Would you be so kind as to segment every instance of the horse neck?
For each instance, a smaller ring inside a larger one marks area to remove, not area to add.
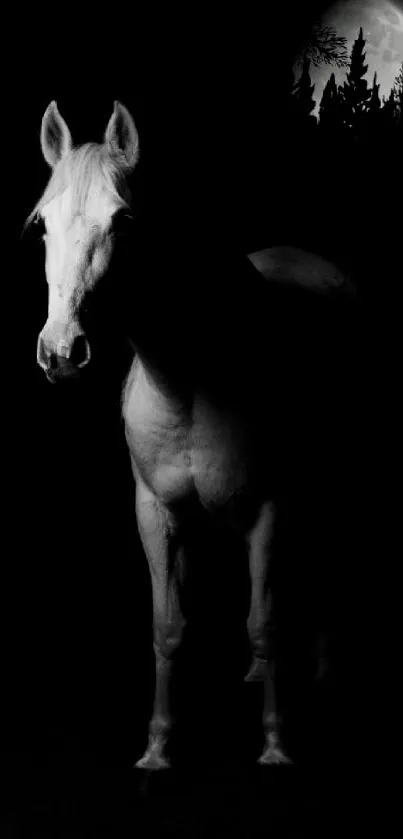
[[[191,413],[195,395],[195,389],[178,376],[174,375],[163,366],[156,364],[154,360],[142,353],[136,353],[135,361],[136,369],[136,381],[140,382],[143,392],[147,394],[147,399],[153,405],[153,409],[156,413],[160,411],[181,416]]]
[[[190,338],[188,325],[184,324],[177,306],[161,300],[153,313],[151,304],[142,309],[139,317],[134,316],[132,325],[129,330],[129,341],[134,351],[138,374],[142,376],[144,384],[160,399],[182,407],[191,403],[193,399],[195,363],[197,348],[195,341]]]
[[[213,387],[220,390],[222,377],[233,362],[233,354],[237,352],[242,339],[242,330],[251,318],[248,307],[248,293],[251,285],[243,275],[249,264],[239,265],[227,256],[214,255],[210,260],[197,252],[193,255],[188,251],[170,253],[159,270],[148,262],[138,261],[136,274],[143,279],[141,288],[136,284],[133,301],[129,308],[130,320],[127,331],[132,345],[147,381],[155,392],[182,405],[192,403],[196,389]],[[242,283],[236,274],[241,271]],[[251,269],[254,278],[256,269]]]

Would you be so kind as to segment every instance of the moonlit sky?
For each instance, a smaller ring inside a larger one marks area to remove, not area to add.
[[[349,59],[353,42],[358,36],[360,26],[363,26],[363,33],[366,43],[364,49],[366,56],[365,63],[369,65],[365,78],[371,88],[375,70],[377,74],[377,81],[380,85],[379,92],[381,99],[383,95],[388,96],[403,59],[403,0],[394,1],[390,0],[339,0],[328,9],[319,22],[333,27],[339,36],[347,37],[347,52]],[[346,79],[347,68],[339,69],[332,65],[322,65],[316,69],[311,63],[310,72],[312,82],[315,82],[314,97],[317,103],[314,114],[318,115],[318,109],[324,88],[332,72],[334,72],[337,86],[343,83]],[[300,71],[295,71],[298,78]]]

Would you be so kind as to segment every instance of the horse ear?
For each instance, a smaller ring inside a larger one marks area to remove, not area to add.
[[[104,140],[109,153],[112,158],[117,159],[121,166],[128,170],[132,170],[137,163],[139,152],[139,143],[138,134],[133,119],[128,111],[119,101],[115,100],[113,112],[106,129]]]
[[[66,123],[59,113],[56,102],[52,101],[47,108],[42,118],[41,135],[41,145],[43,156],[50,167],[54,168],[59,161],[67,154],[72,145],[70,132]]]

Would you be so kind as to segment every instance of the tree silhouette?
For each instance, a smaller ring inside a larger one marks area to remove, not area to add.
[[[382,110],[385,121],[390,122],[390,124],[402,124],[403,98],[403,62],[402,62],[388,97],[383,96],[383,105]]]
[[[342,118],[340,97],[335,78],[335,74],[332,73],[324,89],[321,101],[319,107],[319,121],[321,128],[327,129],[332,131],[337,130],[341,127]]]
[[[314,110],[316,102],[313,98],[313,92],[316,85],[311,83],[311,79],[309,71],[310,65],[309,59],[305,58],[303,62],[302,72],[300,78],[295,84],[294,88],[291,94],[291,110],[297,117],[310,122],[316,122],[316,118],[311,116],[311,112]]]
[[[377,74],[375,71],[374,75],[373,84],[371,91],[371,95],[368,108],[371,113],[376,114],[379,112],[381,105],[379,94],[379,89],[380,85],[377,82]]]
[[[357,139],[361,132],[365,124],[365,117],[368,110],[371,97],[371,91],[367,85],[367,81],[363,78],[367,72],[369,66],[365,64],[365,55],[364,48],[366,42],[363,37],[363,30],[360,26],[359,35],[353,44],[350,61],[349,70],[347,74],[347,80],[339,89],[343,104],[343,115],[345,124],[352,128]]]
[[[377,83],[377,74],[375,71],[374,75],[372,88],[370,90],[370,97],[368,105],[367,117],[368,139],[375,139],[375,135],[380,127],[381,121],[381,102],[379,94],[379,83]]]
[[[296,58],[295,65],[301,65],[307,58],[316,68],[322,64],[334,65],[339,68],[347,67],[348,63],[347,48],[346,49],[347,40],[345,37],[337,35],[333,27],[318,24],[314,26],[308,39],[300,50]]]
[[[393,90],[395,105],[395,118],[398,123],[402,125],[403,113],[403,61],[402,61],[393,86],[392,90]]]

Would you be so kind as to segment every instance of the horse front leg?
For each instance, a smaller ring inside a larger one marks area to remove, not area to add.
[[[251,682],[257,681],[264,683],[264,696],[262,720],[265,738],[265,746],[258,762],[264,765],[290,763],[281,745],[277,708],[275,684],[275,659],[270,624],[272,616],[272,595],[268,585],[268,575],[271,557],[275,515],[274,506],[269,502],[265,502],[260,509],[258,518],[254,526],[246,536],[251,582],[251,601],[247,624],[247,628],[252,651],[252,661],[244,681]]]
[[[185,625],[185,621],[179,602],[179,590],[184,574],[184,551],[179,539],[179,529],[177,519],[137,477],[136,486],[136,507],[138,527],[143,546],[148,562],[152,586],[153,610],[153,635],[156,669],[156,680],[153,712],[149,727],[147,748],[142,758],[135,764],[137,768],[152,770],[170,768],[170,761],[166,752],[173,723],[173,716],[171,704],[171,690],[172,672],[174,656],[181,642]]]

